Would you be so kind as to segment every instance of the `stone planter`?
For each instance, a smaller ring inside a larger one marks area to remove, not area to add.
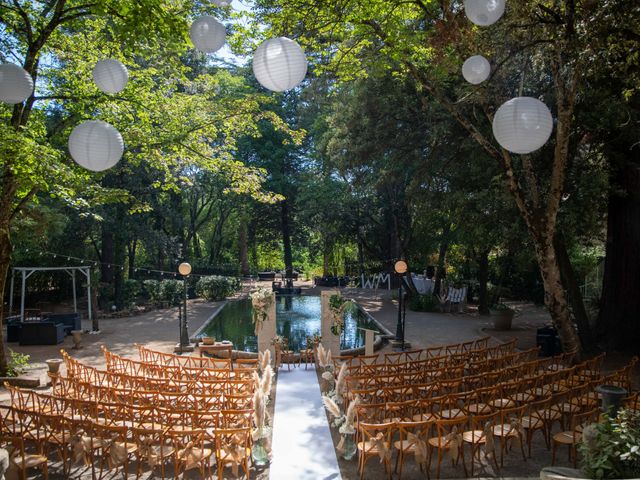
[[[213,345],[215,341],[215,338],[209,337],[201,337],[202,344],[205,345]]]
[[[546,467],[541,470],[540,475],[540,480],[561,480],[582,479],[589,478],[579,470],[569,468],[561,467]]]
[[[59,372],[60,367],[64,360],[60,359],[48,359],[44,361],[47,364],[49,373],[56,374],[60,373]]]
[[[611,417],[615,417],[621,405],[623,398],[629,393],[624,388],[612,385],[597,385],[596,390],[602,397],[602,402],[601,409],[603,413],[608,413]]]
[[[494,328],[497,330],[510,330],[512,326],[512,322],[515,312],[512,310],[500,310],[498,311],[494,310],[490,312],[493,320]]]

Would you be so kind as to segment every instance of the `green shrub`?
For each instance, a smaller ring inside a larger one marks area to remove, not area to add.
[[[180,305],[183,300],[184,302],[184,282],[180,280],[162,280],[159,285],[160,295],[161,301],[166,302],[173,306]]]
[[[218,301],[224,299],[238,291],[241,287],[241,283],[239,279],[235,277],[214,276],[209,276],[201,277],[196,284],[196,295],[210,301]]]
[[[124,306],[127,307],[133,306],[142,292],[142,285],[140,281],[133,279],[125,279],[123,286],[123,292],[122,297]]]
[[[144,280],[142,283],[143,290],[143,294],[153,303],[159,303],[162,301],[160,291],[160,281],[154,280]]]
[[[591,425],[584,428],[582,439],[579,448],[582,458],[581,467],[588,478],[601,479],[611,479],[640,478],[640,411],[622,409],[614,419],[605,415],[603,421]]]
[[[22,373],[29,366],[29,362],[30,356],[26,354],[19,353],[12,350],[10,352],[7,367],[7,375],[11,377],[16,377]]]
[[[184,286],[182,280],[164,280],[160,281],[154,280],[145,280],[143,283],[143,287],[144,293],[152,303],[157,304],[165,302],[173,306],[179,305],[184,299]]]
[[[415,295],[412,295],[409,299],[408,305],[409,309],[414,311],[431,312],[435,312],[438,308],[438,304],[435,298],[432,294],[419,294]]]

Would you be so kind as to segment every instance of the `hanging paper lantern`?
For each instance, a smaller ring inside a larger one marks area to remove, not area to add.
[[[505,0],[465,0],[464,3],[465,12],[470,21],[479,26],[488,26],[493,24],[501,18],[505,9]]]
[[[0,101],[9,104],[16,104],[21,103],[25,100],[32,94],[34,87],[34,83],[32,78],[27,71],[18,65],[11,63],[0,64]]]
[[[85,121],[73,129],[68,141],[68,145],[70,153],[75,162],[86,169],[97,172],[106,170],[117,164],[123,154],[124,148],[124,143],[121,135],[113,126],[103,121]]]
[[[271,38],[264,42],[256,49],[253,60],[253,71],[256,78],[261,85],[270,90],[280,92],[294,88],[302,82],[307,72],[307,59],[301,47],[294,41],[285,37]]]
[[[231,1],[223,0],[213,0],[213,2],[216,6],[221,7],[225,7],[230,6],[232,2]]]
[[[529,97],[518,97],[505,102],[496,112],[493,122],[493,134],[500,145],[508,151],[519,154],[527,154],[540,148],[548,141],[553,129],[553,119],[551,113],[546,105],[537,99]]]
[[[97,62],[93,70],[93,79],[98,88],[105,93],[113,94],[118,93],[124,89],[128,82],[128,72],[125,66],[120,61],[113,59],[105,59]]]
[[[215,18],[211,16],[202,16],[193,22],[190,31],[190,38],[196,49],[205,53],[213,53],[220,49],[226,42],[226,31],[224,25]]]
[[[490,64],[486,58],[480,55],[475,55],[465,60],[462,67],[462,74],[466,81],[475,85],[482,83],[489,77],[491,70]]]

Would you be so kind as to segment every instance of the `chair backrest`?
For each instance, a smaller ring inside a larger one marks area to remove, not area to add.
[[[363,454],[367,455],[375,451],[377,455],[377,448],[372,439],[379,438],[387,444],[388,448],[391,449],[391,438],[396,425],[394,422],[380,423],[375,424],[373,423],[366,423],[362,422],[358,424],[359,437],[363,442]]]
[[[221,410],[219,418],[220,426],[223,428],[247,428],[252,427],[254,410],[252,409],[234,409],[232,410]]]
[[[459,436],[461,436],[468,426],[469,421],[469,417],[465,416],[462,416],[451,419],[440,419],[436,420],[436,425],[438,434],[437,439],[437,448],[448,448],[452,442],[460,442]],[[460,447],[463,444],[459,443]]]

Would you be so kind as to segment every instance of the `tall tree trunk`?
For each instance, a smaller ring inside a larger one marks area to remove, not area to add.
[[[331,249],[327,242],[325,241],[323,248],[323,277],[327,277],[330,275],[329,268],[329,263],[331,251]]]
[[[283,242],[284,258],[287,282],[287,287],[292,287],[293,267],[291,239],[290,214],[289,207],[289,203],[286,199],[281,202],[281,225]]]
[[[247,225],[245,219],[241,218],[238,229],[238,241],[239,257],[241,268],[241,274],[246,276],[250,274],[250,270],[248,258],[248,238]]]
[[[637,349],[640,342],[640,256],[640,174],[640,148],[635,147],[635,159],[637,163],[626,157],[622,166],[617,169],[609,197],[606,253],[601,304],[598,321],[598,335],[606,339],[608,347],[619,349]],[[623,152],[628,156],[629,150]]]
[[[542,277],[545,293],[545,305],[550,313],[554,325],[562,341],[564,351],[570,355],[580,355],[580,341],[576,331],[573,327],[567,300],[561,276],[560,268],[555,249],[553,239],[546,237],[534,242],[536,254]]]
[[[562,283],[566,289],[569,301],[572,308],[573,315],[578,326],[578,332],[584,352],[590,352],[594,350],[596,346],[592,331],[579,287],[565,244],[559,234],[555,236],[554,243],[562,278]]]
[[[127,246],[128,254],[128,278],[132,279],[135,278],[135,262],[138,239],[134,239],[133,241],[129,242]]]
[[[0,299],[4,299],[6,283],[11,260],[12,245],[10,235],[10,221],[11,203],[14,193],[11,192],[12,188],[11,184],[7,185],[6,178],[3,183],[2,202],[0,209]],[[4,346],[4,330],[0,328],[0,375],[6,375],[7,361],[6,352]],[[5,311],[3,305],[0,305],[0,327],[3,325]]]
[[[489,274],[489,250],[482,250],[479,255],[478,260],[478,271],[479,293],[478,311],[480,315],[490,315],[489,306],[488,291],[487,287]]]
[[[124,264],[126,244],[120,234],[116,234],[114,244],[114,258],[116,265],[112,268],[114,277],[114,291],[115,303],[118,309],[121,309],[125,307],[124,302],[124,269],[122,265]]]
[[[101,277],[100,282],[105,283],[112,284],[114,279],[113,262],[114,264],[114,235],[111,229],[103,222],[101,235],[102,239],[101,244]]]
[[[194,257],[198,259],[202,259],[202,250],[201,248],[198,234],[195,232],[193,232],[192,239]]]
[[[436,295],[440,294],[440,291],[443,278],[445,278],[446,274],[446,269],[445,265],[446,259],[446,255],[448,250],[449,242],[449,235],[451,227],[449,223],[444,227],[439,250],[438,264],[436,271],[433,294]]]

